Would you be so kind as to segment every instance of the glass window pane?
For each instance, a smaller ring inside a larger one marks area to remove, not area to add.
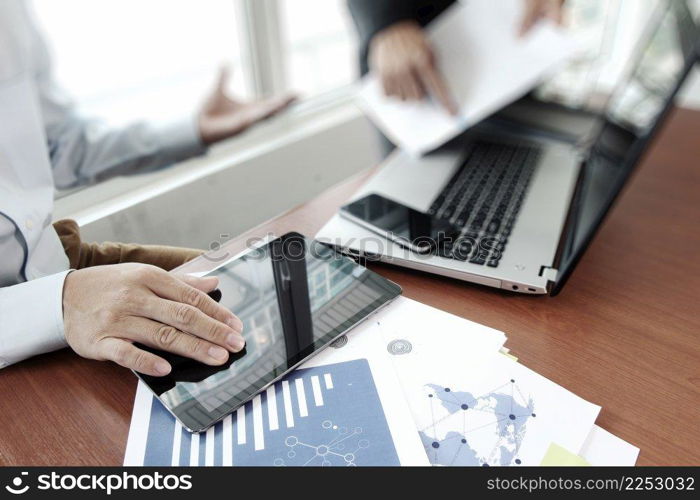
[[[349,84],[358,76],[357,40],[345,0],[280,0],[281,27],[285,51],[288,86],[306,97]]]
[[[623,75],[643,30],[659,0],[618,0],[614,2],[598,0],[567,0],[565,6],[567,26],[571,34],[576,37],[585,51],[576,58],[538,90],[540,97],[557,101],[575,107],[599,106],[600,97],[608,94]]]
[[[34,6],[52,49],[57,80],[76,98],[80,107],[87,113],[100,115],[109,121],[118,123],[145,116],[156,119],[167,119],[191,110],[200,102],[204,94],[213,85],[218,67],[225,62],[234,67],[233,91],[244,95],[248,93],[244,83],[237,23],[236,0],[60,0],[34,0]]]

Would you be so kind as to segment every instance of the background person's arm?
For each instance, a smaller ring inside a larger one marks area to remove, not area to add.
[[[362,73],[372,71],[381,81],[385,94],[405,100],[420,100],[430,93],[450,114],[456,114],[457,107],[439,71],[438,63],[422,28],[455,2],[451,0],[348,0],[348,5],[357,29],[360,40],[360,64]]]
[[[38,66],[35,76],[50,157],[56,186],[62,189],[95,182],[111,176],[154,170],[202,153],[206,150],[199,136],[196,117],[190,116],[174,122],[158,126],[142,122],[115,129],[107,126],[100,120],[87,118],[79,114],[73,101],[54,81],[51,60],[46,42],[39,31],[32,25],[36,60]]]
[[[347,0],[348,7],[355,25],[360,44],[359,60],[361,75],[366,74],[369,70],[368,59],[369,43],[378,32],[398,22],[408,20],[415,20],[411,6],[412,0]]]
[[[33,44],[38,67],[35,76],[55,181],[58,188],[67,188],[97,181],[113,176],[154,170],[203,153],[209,144],[236,135],[252,125],[273,115],[288,106],[294,98],[290,94],[257,101],[243,102],[228,97],[224,90],[228,76],[227,71],[223,71],[217,84],[198,111],[173,123],[163,125],[141,122],[118,128],[109,128],[99,120],[90,119],[80,115],[71,99],[56,84],[53,78],[50,55],[44,38],[34,24],[32,28]]]
[[[409,20],[396,23],[376,34],[370,43],[369,62],[371,71],[380,79],[384,92],[387,96],[399,98],[404,101],[419,101],[431,95],[447,112],[453,115],[458,114],[458,107],[441,73],[435,53],[421,26],[417,22]]]
[[[376,34],[392,25],[402,21],[415,21],[421,26],[425,26],[448,7],[453,4],[455,0],[347,0],[348,7],[354,22],[360,42],[360,68],[363,75],[369,71],[368,58],[369,46],[372,39]]]
[[[294,100],[293,96],[285,95],[254,102],[242,102],[228,97],[223,90],[228,76],[224,70],[214,90],[197,114],[169,124],[159,126],[146,122],[140,122],[116,129],[107,127],[98,120],[86,118],[78,114],[68,99],[46,78],[39,82],[42,96],[42,103],[50,156],[56,186],[62,189],[95,182],[114,176],[152,171],[203,153],[208,145],[238,134],[255,124],[276,114],[288,106]]]

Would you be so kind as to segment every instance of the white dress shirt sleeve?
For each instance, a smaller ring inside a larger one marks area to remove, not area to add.
[[[63,288],[65,279],[70,270],[11,286],[0,288],[0,368],[4,367],[38,354],[53,351],[66,346],[63,322]]]

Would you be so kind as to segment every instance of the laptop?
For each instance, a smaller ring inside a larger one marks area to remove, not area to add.
[[[619,82],[599,115],[563,109],[544,103],[520,103],[470,129],[467,133],[438,150],[418,159],[398,150],[388,157],[381,169],[350,200],[380,198],[407,207],[408,211],[444,220],[457,229],[458,237],[427,252],[418,252],[369,230],[365,225],[336,214],[321,230],[315,238],[344,252],[457,279],[526,294],[558,295],[674,103],[674,99],[700,55],[700,32],[686,1],[667,1],[660,4],[641,38],[625,77]]]

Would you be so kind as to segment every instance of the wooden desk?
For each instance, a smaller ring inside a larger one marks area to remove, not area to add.
[[[698,317],[700,289],[699,227],[700,159],[700,112],[678,110],[617,204],[562,294],[556,298],[517,295],[383,265],[373,265],[373,269],[402,285],[406,296],[506,332],[509,346],[522,363],[603,408],[598,424],[641,448],[638,465],[700,464],[700,321]],[[135,376],[113,364],[84,360],[66,350],[42,356],[0,371],[0,464],[17,465],[117,465],[122,464],[136,384]],[[370,173],[365,173],[332,189],[316,199],[266,223],[229,243],[231,251],[242,248],[250,237],[296,230],[312,236]]]

